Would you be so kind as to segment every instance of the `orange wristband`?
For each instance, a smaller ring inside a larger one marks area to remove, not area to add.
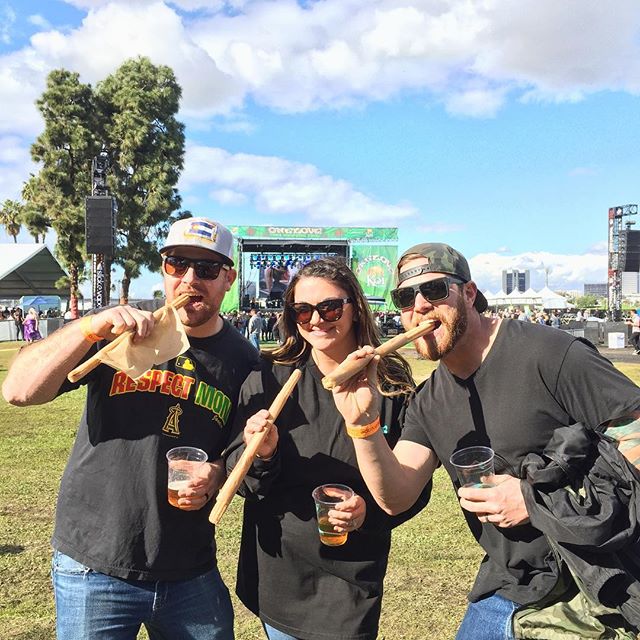
[[[88,342],[95,343],[104,339],[92,331],[91,316],[87,315],[82,317],[80,321],[80,328],[85,338]]]
[[[347,425],[347,432],[350,437],[355,438],[366,438],[378,431],[380,428],[380,417],[378,416],[374,421],[366,425]]]

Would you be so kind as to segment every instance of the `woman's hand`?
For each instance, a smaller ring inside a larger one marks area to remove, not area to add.
[[[246,423],[243,435],[243,439],[246,445],[254,435],[268,429],[267,434],[257,451],[258,458],[270,459],[274,454],[277,446],[279,436],[277,428],[271,419],[268,410],[262,409],[248,419]]]
[[[380,403],[379,393],[377,389],[377,367],[380,356],[374,354],[374,349],[370,346],[366,346],[348,355],[347,360],[371,359],[366,367],[341,385],[336,385],[332,390],[334,401],[338,410],[342,415],[347,425],[368,425],[378,416]]]
[[[348,532],[352,532],[360,528],[364,522],[366,515],[366,501],[360,496],[355,494],[350,498],[342,502],[336,504],[335,507],[328,512],[329,523],[333,525],[335,530],[340,533]]]

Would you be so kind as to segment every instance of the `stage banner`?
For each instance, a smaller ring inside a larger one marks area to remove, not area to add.
[[[233,311],[238,311],[240,307],[239,290],[239,278],[237,278],[233,284],[230,289],[226,294],[221,304],[220,313],[229,313]]]
[[[355,245],[351,246],[352,254],[352,262],[351,266],[367,296],[384,298],[390,306],[390,291],[394,285],[394,271],[397,260],[397,246],[379,245]]]
[[[292,227],[264,226],[228,226],[234,236],[244,239],[293,239],[322,239],[345,240],[363,242],[398,241],[398,228],[344,227],[314,227],[310,226]]]

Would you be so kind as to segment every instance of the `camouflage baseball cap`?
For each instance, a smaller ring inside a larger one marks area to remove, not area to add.
[[[427,258],[428,262],[404,271],[400,273],[398,264],[396,274],[398,284],[412,277],[426,273],[434,272],[455,275],[467,283],[472,280],[468,263],[463,255],[448,245],[441,243],[421,243],[411,247],[401,255],[400,263],[405,256],[416,254]],[[481,313],[487,309],[488,304],[484,295],[478,288],[474,304],[474,307]]]

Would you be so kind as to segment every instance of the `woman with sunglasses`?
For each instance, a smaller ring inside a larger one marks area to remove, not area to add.
[[[376,640],[384,579],[390,544],[390,530],[427,503],[428,488],[411,512],[394,519],[383,513],[373,501],[358,470],[353,445],[330,392],[324,389],[320,379],[334,370],[357,345],[381,343],[361,287],[352,271],[340,260],[327,258],[308,263],[295,275],[285,293],[281,346],[262,355],[262,370],[252,372],[242,388],[236,420],[236,437],[228,449],[227,468],[231,469],[242,452],[246,441],[269,424],[267,409],[294,369],[301,368],[302,378],[262,444],[240,491],[246,497],[236,592],[244,604],[261,619],[269,640],[315,639]],[[382,391],[380,413],[386,436],[391,446],[398,440],[405,402],[414,387],[409,366],[403,358],[395,354],[382,359],[379,378]],[[312,489],[324,483],[342,483],[354,489],[355,497],[339,504],[330,514],[335,533],[349,533],[343,546],[323,546],[319,539]]]

